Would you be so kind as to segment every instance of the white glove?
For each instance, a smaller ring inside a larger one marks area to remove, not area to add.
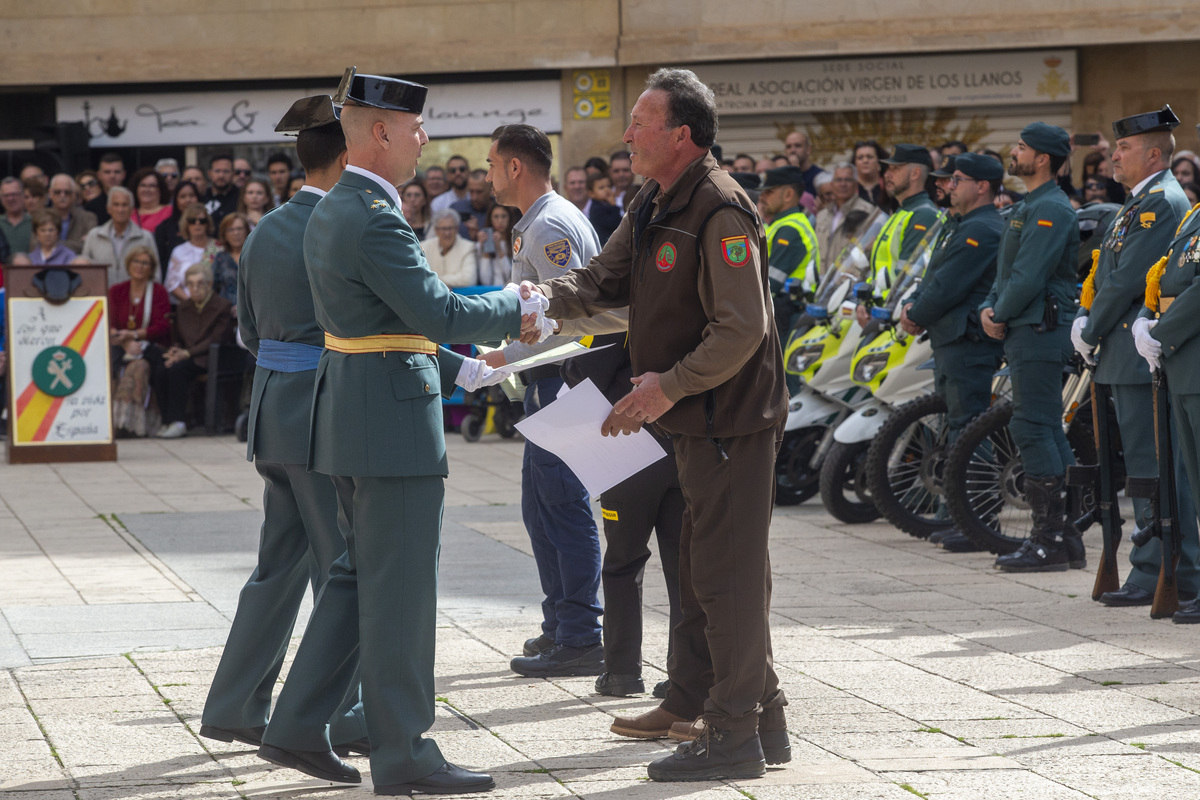
[[[516,283],[509,283],[503,288],[516,294],[521,303],[521,311],[522,315],[534,314],[535,313],[539,315],[539,325],[540,323],[540,317],[543,316],[549,305],[549,299],[538,292],[531,292],[531,296],[527,299],[521,297],[520,288]]]
[[[1087,316],[1076,317],[1072,325],[1070,336],[1073,345],[1075,349],[1087,363],[1094,366],[1095,362],[1092,354],[1096,348],[1084,341],[1082,337],[1082,332],[1087,323]]]
[[[1135,347],[1140,355],[1147,361],[1153,371],[1159,370],[1162,351],[1162,345],[1158,340],[1151,336],[1150,331],[1158,324],[1158,320],[1150,320],[1146,318],[1140,317],[1134,321],[1131,329],[1133,336]]]
[[[468,392],[475,392],[483,387],[500,384],[508,375],[493,369],[480,359],[465,358],[454,382]]]

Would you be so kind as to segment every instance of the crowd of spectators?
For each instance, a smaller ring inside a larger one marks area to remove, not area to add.
[[[187,384],[201,371],[209,342],[233,343],[239,258],[244,241],[261,217],[288,200],[305,182],[287,152],[272,153],[259,174],[248,160],[219,153],[203,167],[165,158],[128,176],[122,157],[114,152],[102,155],[95,170],[49,176],[33,163],[0,181],[0,261],[41,265],[92,263],[108,265],[117,426],[127,434],[177,436],[186,431],[183,406]],[[442,165],[432,165],[400,188],[401,208],[438,276],[450,287],[499,286],[509,281],[519,210],[495,204],[484,170],[455,154]],[[881,179],[890,150],[875,140],[861,140],[824,166],[814,159],[815,144],[806,132],[794,129],[783,136],[780,151],[761,154],[737,153],[728,159],[715,147],[714,156],[756,200],[766,170],[790,164],[803,170],[798,205],[811,217],[824,263],[842,250],[857,223],[878,208],[890,213],[896,208]],[[621,151],[563,169],[560,193],[582,210],[604,243],[616,229],[631,198],[639,189],[629,153]],[[1113,180],[1107,142],[1101,137],[1082,160],[1082,175],[1075,181],[1068,161],[1058,179],[1076,206],[1124,202],[1125,189]],[[1200,158],[1186,151],[1177,154],[1171,168],[1194,204],[1200,200]],[[929,151],[936,167],[969,148],[961,141],[947,141]],[[995,199],[999,207],[1021,200],[1015,188],[1004,188]],[[765,224],[771,221],[770,210],[759,203]],[[983,148],[976,150],[1004,161],[1000,153]],[[217,308],[226,320],[217,325],[213,317]],[[931,178],[929,196],[940,197]]]

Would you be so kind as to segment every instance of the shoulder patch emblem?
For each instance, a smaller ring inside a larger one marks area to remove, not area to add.
[[[1038,226],[1045,227],[1053,227],[1053,221],[1044,219],[1038,219],[1037,222]]]
[[[967,244],[972,247],[978,247],[979,245],[978,241],[969,237],[965,240]]]
[[[919,224],[914,224],[913,226],[914,230],[922,231],[926,231],[927,227],[925,225]]]
[[[570,242],[565,238],[551,243],[544,247],[544,251],[548,260],[557,267],[564,268],[569,264],[572,252]]]
[[[1142,228],[1147,229],[1152,227],[1156,219],[1156,216],[1154,212],[1145,212],[1139,215],[1139,221]]]
[[[520,252],[522,247],[522,238],[519,234],[514,238],[513,245],[513,257],[517,256]]]
[[[669,272],[675,265],[677,257],[677,252],[675,247],[672,243],[668,242],[662,245],[657,252],[655,258],[655,263],[659,271],[664,272]]]
[[[750,254],[747,235],[723,238],[721,244],[722,255],[726,263],[733,267],[740,267],[749,262]]]
[[[782,246],[787,246],[790,244],[789,240],[782,238],[777,238],[776,243]]]

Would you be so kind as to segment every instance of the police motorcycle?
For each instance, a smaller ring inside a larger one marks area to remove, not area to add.
[[[868,453],[874,438],[898,406],[933,391],[932,348],[926,335],[912,337],[899,327],[899,318],[905,302],[916,289],[924,275],[941,227],[939,223],[930,227],[909,260],[900,267],[885,303],[870,307],[871,321],[862,345],[853,356],[849,377],[851,382],[870,391],[872,396],[836,426],[832,444],[821,466],[819,485],[823,504],[835,518],[848,523],[869,522],[881,516],[866,471]],[[872,286],[861,283],[856,289],[859,302],[872,305]]]
[[[863,233],[849,243],[824,271],[821,279],[792,330],[784,354],[785,371],[802,378],[803,384],[789,402],[789,412],[776,465],[776,503],[780,505],[798,505],[818,493],[821,461],[832,442],[833,428],[871,396],[868,391],[849,380],[850,365],[863,332],[854,315],[855,303],[848,300],[855,285],[862,281],[869,271],[868,252],[886,220],[886,214],[877,210],[864,222]]]

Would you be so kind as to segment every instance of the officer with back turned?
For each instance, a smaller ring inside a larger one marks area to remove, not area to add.
[[[292,199],[263,219],[246,241],[238,274],[238,323],[243,341],[257,358],[249,416],[248,454],[265,483],[264,516],[256,569],[241,592],[233,624],[203,710],[200,735],[213,739],[260,745],[276,683],[311,569],[314,600],[320,592],[333,561],[346,552],[346,544],[338,525],[337,495],[328,476],[306,471],[309,436],[309,403],[296,401],[311,395],[324,337],[316,319],[303,254],[303,235],[315,205],[339,179],[345,164],[345,140],[332,98],[326,95],[297,100],[275,130],[297,135],[297,152],[306,171],[306,184]],[[330,737],[337,751],[367,752],[366,731],[357,685],[331,719]]]
[[[1172,131],[1180,122],[1167,105],[1160,111],[1136,115],[1113,122],[1115,145],[1111,158],[1114,178],[1131,192],[1093,253],[1093,270],[1086,283],[1095,290],[1088,308],[1081,309],[1072,326],[1072,343],[1084,358],[1092,362],[1096,345],[1100,345],[1093,380],[1111,386],[1127,475],[1152,478],[1158,475],[1154,430],[1151,377],[1145,361],[1137,357],[1130,327],[1143,307],[1147,272],[1166,251],[1190,203],[1169,168],[1174,147]],[[1156,538],[1130,552],[1131,570],[1121,589],[1104,593],[1098,600],[1108,606],[1151,606],[1161,565],[1161,541]],[[1196,561],[1198,547],[1196,520],[1191,494],[1187,489],[1183,458],[1176,458],[1180,519],[1186,543],[1177,573],[1180,596],[1193,598],[1200,584]],[[1149,499],[1134,498],[1135,522],[1138,528],[1150,525],[1152,510]]]
[[[984,333],[1002,342],[1011,373],[1014,411],[1010,429],[1025,468],[1025,494],[1033,514],[1033,531],[1017,552],[997,557],[996,568],[1013,572],[1062,571],[1085,556],[1078,532],[1066,526],[1064,487],[1065,469],[1075,461],[1062,426],[1062,370],[1070,352],[1069,326],[1075,315],[1075,266],[1079,240],[1075,211],[1054,178],[1071,151],[1067,131],[1039,121],[1025,127],[1012,151],[1008,173],[1022,179],[1028,191],[1025,201],[1013,211],[999,244],[996,282],[979,309]]]
[[[1173,439],[1178,445],[1187,476],[1187,485],[1177,478],[1176,486],[1182,496],[1188,488],[1193,499],[1200,495],[1200,292],[1196,287],[1200,286],[1200,215],[1193,210],[1187,213],[1178,227],[1164,257],[1149,272],[1144,300],[1145,306],[1131,327],[1135,347],[1153,369],[1164,369],[1168,380],[1173,426]],[[1183,600],[1184,567],[1195,568],[1197,544],[1194,538],[1185,537],[1177,575]],[[1200,598],[1184,600],[1172,620],[1177,623],[1200,624]]]
[[[911,335],[927,329],[933,346],[936,391],[947,403],[948,442],[953,442],[969,421],[990,406],[993,376],[1003,356],[1003,346],[983,333],[975,310],[990,290],[996,276],[996,257],[1004,223],[993,202],[1003,177],[1003,168],[995,159],[975,153],[946,159],[953,162],[949,180],[949,190],[955,218],[946,224],[920,287],[903,309],[901,324]],[[941,537],[939,542],[947,551],[968,552],[979,548],[961,532],[953,531]]]

